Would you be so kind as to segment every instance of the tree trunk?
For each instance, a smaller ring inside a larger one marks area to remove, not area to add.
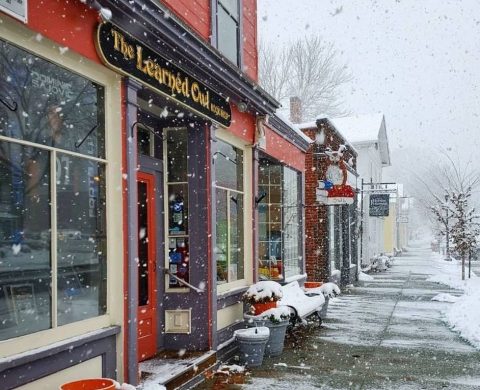
[[[462,256],[462,280],[465,280],[465,256]]]

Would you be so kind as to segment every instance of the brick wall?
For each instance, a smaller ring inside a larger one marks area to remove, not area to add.
[[[316,191],[318,180],[324,179],[327,167],[329,166],[328,159],[324,156],[320,156],[313,154],[321,150],[313,143],[306,153],[305,174],[305,245],[306,267],[307,279],[311,281],[328,281],[329,276],[328,251],[328,233],[327,206],[319,205],[316,201]],[[325,147],[329,147],[333,150],[338,150],[339,146],[345,142],[334,130],[327,125],[323,125],[323,129],[325,133]],[[316,133],[320,131],[317,127],[303,130],[308,137],[314,140]],[[352,157],[357,157],[354,152],[347,150],[344,156],[346,162]]]

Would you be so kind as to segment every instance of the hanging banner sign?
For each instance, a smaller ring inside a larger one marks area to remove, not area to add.
[[[369,201],[369,216],[374,217],[385,217],[389,216],[389,194],[370,194]]]
[[[127,33],[122,31],[110,23],[101,23],[97,32],[97,50],[104,63],[111,68],[136,79],[151,88],[181,103],[189,108],[223,126],[229,127],[231,123],[231,110],[229,102],[223,97],[166,59]]]
[[[347,183],[348,178],[348,174],[346,166],[343,160],[343,149],[339,149],[339,151],[329,152],[330,164],[326,170],[325,179],[318,182],[318,187],[316,190],[316,200],[321,204],[329,206],[340,205],[350,205],[354,203],[355,193],[354,189]]]

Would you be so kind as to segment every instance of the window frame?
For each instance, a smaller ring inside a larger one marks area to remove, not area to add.
[[[32,40],[32,30],[4,18],[0,28],[0,38],[7,43],[27,52],[33,56],[39,57],[68,71],[96,83],[104,88],[104,97],[105,153],[104,158],[89,156],[75,152],[0,135],[1,140],[31,147],[57,150],[49,156],[51,162],[56,152],[103,163],[105,168],[105,188],[107,200],[105,221],[106,231],[107,249],[106,312],[100,315],[56,327],[52,326],[47,329],[1,341],[0,344],[8,354],[25,352],[34,348],[40,348],[49,344],[73,337],[117,323],[123,319],[123,301],[111,296],[110,291],[123,290],[123,275],[123,270],[119,272],[112,259],[123,258],[124,254],[123,248],[112,244],[123,235],[123,208],[117,206],[124,204],[121,192],[114,189],[122,187],[122,173],[119,168],[122,164],[121,155],[122,141],[121,137],[111,136],[108,130],[121,128],[121,119],[115,113],[121,110],[122,103],[121,92],[121,79],[117,74],[101,65],[85,60],[80,54],[70,51],[60,55],[60,45],[46,38],[40,41]],[[51,249],[52,253],[51,266],[53,270],[53,257],[57,249],[53,240]],[[51,219],[55,217],[56,207],[52,200]],[[56,309],[56,299],[52,296],[52,314]],[[50,189],[53,198],[56,189]],[[52,279],[52,291],[55,287],[53,283],[56,278]],[[56,233],[52,224],[52,236]]]
[[[282,235],[281,234],[282,268],[281,278],[277,279],[278,281],[283,282],[298,275],[302,275],[305,271],[304,264],[304,251],[302,236],[303,238],[303,216],[302,207],[303,199],[302,176],[301,172],[294,168],[271,157],[265,153],[261,153],[259,157],[259,169],[262,161],[268,161],[270,166],[279,166],[281,170],[280,186],[281,200],[280,206],[281,214],[281,220],[280,220]],[[287,276],[285,273],[285,221],[285,188],[284,184],[285,172],[286,168],[291,171],[296,175],[297,199],[298,235],[298,252],[299,256],[298,261],[298,266],[301,273]],[[259,234],[259,228],[257,231],[257,243],[260,243]],[[264,186],[264,183],[262,183],[258,180],[257,187]],[[270,180],[267,187],[271,186]],[[257,247],[257,258],[259,257]],[[270,240],[264,242],[270,243]],[[267,279],[271,281],[276,279]],[[257,270],[257,274],[259,274],[258,269]]]
[[[189,205],[190,199],[188,195],[186,210],[187,210],[188,230],[185,234],[174,235],[170,235],[169,228],[170,215],[169,198],[169,186],[174,185],[186,185],[187,190],[187,194],[189,194],[189,184],[188,165],[189,167],[188,151],[189,127],[177,126],[175,127],[168,127],[163,129],[163,180],[164,218],[164,260],[165,258],[164,265],[165,269],[170,269],[169,242],[170,238],[182,238],[186,239],[190,248],[190,209]],[[187,134],[187,140],[186,144],[187,148],[187,164],[186,181],[170,182],[168,175],[168,132],[182,131],[180,130],[185,130]],[[169,281],[170,277],[167,273],[165,276],[165,293],[190,293],[190,288],[181,284],[179,287],[170,287]],[[191,276],[189,267],[188,271],[189,277]]]
[[[236,63],[231,60],[227,58],[225,54],[219,50],[218,17],[218,7],[222,7],[230,17],[230,13],[226,10],[228,9],[221,4],[221,0],[211,0],[211,44],[223,55],[225,59],[233,64],[239,68],[243,70],[243,4],[243,0],[236,0],[239,14],[237,24],[237,59]]]
[[[226,129],[218,128],[215,133],[217,139],[243,151],[243,180],[242,182],[243,188],[243,257],[244,261],[243,266],[244,273],[243,278],[235,281],[218,284],[215,279],[215,285],[217,289],[217,297],[236,289],[246,287],[253,282],[253,265],[252,261],[253,235],[247,233],[253,231],[253,216],[252,187],[251,175],[246,174],[252,171],[252,146],[244,143],[230,133]],[[216,180],[211,184],[212,192],[212,203],[213,207],[212,212],[212,226],[216,226],[216,191],[217,187]],[[215,168],[213,156],[216,150],[215,145],[217,140],[214,140],[212,151],[212,173],[215,174]],[[213,265],[216,269],[217,259],[217,255],[213,252]],[[216,230],[212,234],[213,245],[215,248],[216,242]],[[225,187],[219,186],[218,188],[225,190]]]

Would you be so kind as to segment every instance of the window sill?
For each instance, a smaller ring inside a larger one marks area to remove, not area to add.
[[[307,274],[298,274],[300,275],[296,275],[285,278],[284,283],[286,284],[294,281],[305,280],[306,280],[307,276]]]
[[[238,287],[233,287],[229,290],[219,293],[217,293],[217,301],[223,299],[225,299],[238,294],[243,294],[248,288],[248,286],[242,286]]]

